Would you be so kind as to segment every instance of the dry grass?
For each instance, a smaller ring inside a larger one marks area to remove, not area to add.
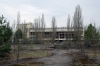
[[[96,52],[96,56],[95,53],[92,51],[87,51],[86,54],[91,58],[95,58],[96,57],[100,58],[100,51]]]
[[[42,66],[45,64],[42,62],[28,62],[32,59],[34,59],[34,60],[38,58],[44,58],[42,57],[52,56],[54,54],[52,53],[51,53],[45,50],[38,50],[34,51],[24,50],[25,51],[20,51],[19,59],[25,60],[29,60],[27,62],[23,63],[19,63],[18,65],[14,64],[12,65],[12,63],[10,62],[8,63],[7,61],[12,61],[16,60],[16,56],[17,58],[16,53],[12,52],[11,55],[11,56],[10,60],[1,61],[3,62],[1,63],[5,62],[4,63],[9,65],[7,66]]]
[[[88,56],[81,53],[69,53],[68,55],[73,57],[72,64],[70,65],[75,66],[100,66],[99,64],[95,63],[95,61],[94,60],[89,58]],[[91,55],[91,54],[90,53],[90,55]]]
[[[51,56],[53,54],[47,51],[38,50],[36,51],[20,51],[19,59],[30,58],[40,58],[48,56]],[[11,60],[16,60],[16,53],[12,53],[11,56]]]

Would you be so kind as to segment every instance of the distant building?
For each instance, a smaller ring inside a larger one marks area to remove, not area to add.
[[[56,31],[56,35],[55,42],[61,42],[67,40],[71,40],[73,39],[74,35],[74,28],[70,28],[68,32],[68,29],[65,27],[60,27],[62,28],[57,28]],[[26,38],[31,40],[34,39],[35,39],[35,31],[34,27],[32,23],[28,23],[26,24],[19,24],[19,27],[22,31]],[[52,36],[52,28],[45,28],[45,32],[44,30],[45,34],[44,32],[45,35],[44,36],[46,37],[41,39],[46,41],[44,42],[50,42],[51,38],[52,40],[51,34]],[[84,29],[82,28],[80,28],[80,35],[81,39],[83,39],[84,33]],[[42,33],[41,29],[41,27],[39,31],[38,29],[38,33]],[[68,39],[68,35],[69,35],[69,39]]]
[[[19,27],[21,29],[23,34],[25,38],[29,38],[29,29],[32,28],[33,28],[33,26],[31,22],[29,23],[22,24],[24,23],[20,24],[18,24],[17,26],[17,30]]]

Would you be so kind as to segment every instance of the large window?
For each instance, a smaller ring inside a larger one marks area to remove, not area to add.
[[[34,32],[30,32],[30,35],[35,35],[35,33]]]
[[[74,36],[74,34],[66,34],[66,38],[73,38]]]
[[[64,34],[60,34],[60,38],[64,38]]]
[[[49,38],[50,37],[50,33],[49,32],[45,32],[45,38]]]
[[[31,33],[30,31],[30,35],[33,35],[32,31]]]

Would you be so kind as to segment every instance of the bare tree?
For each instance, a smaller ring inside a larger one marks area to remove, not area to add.
[[[12,29],[13,27],[13,39],[14,51],[15,53],[15,47],[16,39],[14,33],[15,35],[16,28],[15,19],[14,21]]]
[[[97,51],[96,53],[97,47],[97,45],[99,41],[97,37],[98,34],[99,37],[99,32],[97,30],[95,22],[94,21],[94,25],[95,29],[92,28],[92,33],[93,39],[92,37],[93,41],[92,40],[93,44],[93,48],[92,48],[94,52],[94,57],[97,57]],[[95,32],[97,33],[97,35],[93,35],[96,33]]]
[[[20,20],[20,12],[18,12],[17,17],[17,30],[19,28]]]
[[[92,34],[94,37],[93,50],[95,55],[94,57],[97,57],[96,49],[98,48],[94,45],[95,44],[97,43],[95,42],[97,39],[95,35],[94,35],[92,31]],[[94,26],[96,29],[96,24],[94,22]],[[96,30],[96,32],[97,32],[97,31]]]
[[[45,35],[45,25],[44,14],[42,14],[42,18],[40,20],[40,16],[37,20],[37,17],[34,21],[34,25],[35,35],[35,40],[40,42],[41,44],[41,41],[44,45]]]
[[[68,46],[67,49],[70,45],[70,37],[71,39],[70,34],[70,15],[68,15],[67,22],[67,32],[66,36],[67,34],[66,39],[68,41],[68,45],[67,43]],[[68,52],[68,51],[67,50],[67,52]]]
[[[38,37],[38,30],[39,26],[38,28],[39,23],[38,25],[38,19],[36,19],[34,20],[34,24],[35,36],[35,43],[37,43],[39,38]]]
[[[51,27],[52,31],[52,39],[51,40],[52,44],[54,44],[56,36],[56,27],[57,29],[56,21],[55,17],[52,17],[52,23]]]
[[[70,15],[68,15],[67,24],[68,35],[68,39],[67,39],[69,42],[70,38]]]
[[[35,35],[35,43],[41,43],[42,35],[41,33],[42,29],[41,27],[40,16],[38,20],[37,17],[34,21],[34,25]]]
[[[41,27],[41,20],[39,16],[38,21],[38,33],[39,41],[42,42],[42,41],[43,37],[42,39]]]
[[[74,36],[75,38],[74,39],[78,45],[80,47],[82,53],[82,51],[81,47],[82,48],[81,44],[80,40],[81,42],[81,33],[82,35],[81,31],[83,28],[83,24],[82,11],[80,7],[80,5],[78,5],[75,9],[75,11],[73,19],[74,24],[73,25],[74,29],[75,33],[74,31]]]
[[[16,58],[17,62],[17,66],[19,62],[18,58],[19,60],[19,39],[15,39],[18,40],[17,49],[16,53],[17,59]],[[20,19],[20,12],[18,12],[17,17],[17,29],[19,29]]]
[[[73,47],[73,38],[74,34],[72,33],[71,40],[70,41],[70,45],[72,49]],[[73,30],[73,25],[71,21],[71,25],[70,27],[71,33]],[[71,51],[72,53],[72,50]]]
[[[26,21],[24,19],[24,24],[23,29],[24,27],[23,32],[23,39],[27,38],[26,37]]]
[[[41,31],[42,29],[41,33],[43,45],[45,42],[44,43],[45,37],[45,23],[44,14],[42,14],[41,23]]]

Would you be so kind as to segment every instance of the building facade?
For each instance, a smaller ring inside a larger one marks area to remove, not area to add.
[[[31,24],[33,23],[28,23],[27,25],[26,23],[26,27],[25,25],[24,28],[26,29],[22,29],[23,27],[24,26],[21,26],[23,24],[20,24],[20,27],[21,25],[20,29],[23,31],[21,32],[25,33],[26,38],[30,40],[34,40],[36,38],[36,34],[38,34],[38,36],[39,40],[43,40],[48,43],[52,40],[52,28],[45,28],[45,29],[43,32],[41,28],[38,29],[36,33],[36,31],[33,25]],[[73,40],[74,36],[75,36],[75,32],[74,28],[71,28],[67,29],[66,27],[62,27],[60,28],[56,28],[55,38],[55,42],[60,42],[68,40]],[[80,28],[80,35],[81,41],[83,39],[84,35],[84,29],[82,28]],[[43,33],[44,33],[44,38],[40,39],[40,38]],[[25,32],[22,30],[27,30]]]

